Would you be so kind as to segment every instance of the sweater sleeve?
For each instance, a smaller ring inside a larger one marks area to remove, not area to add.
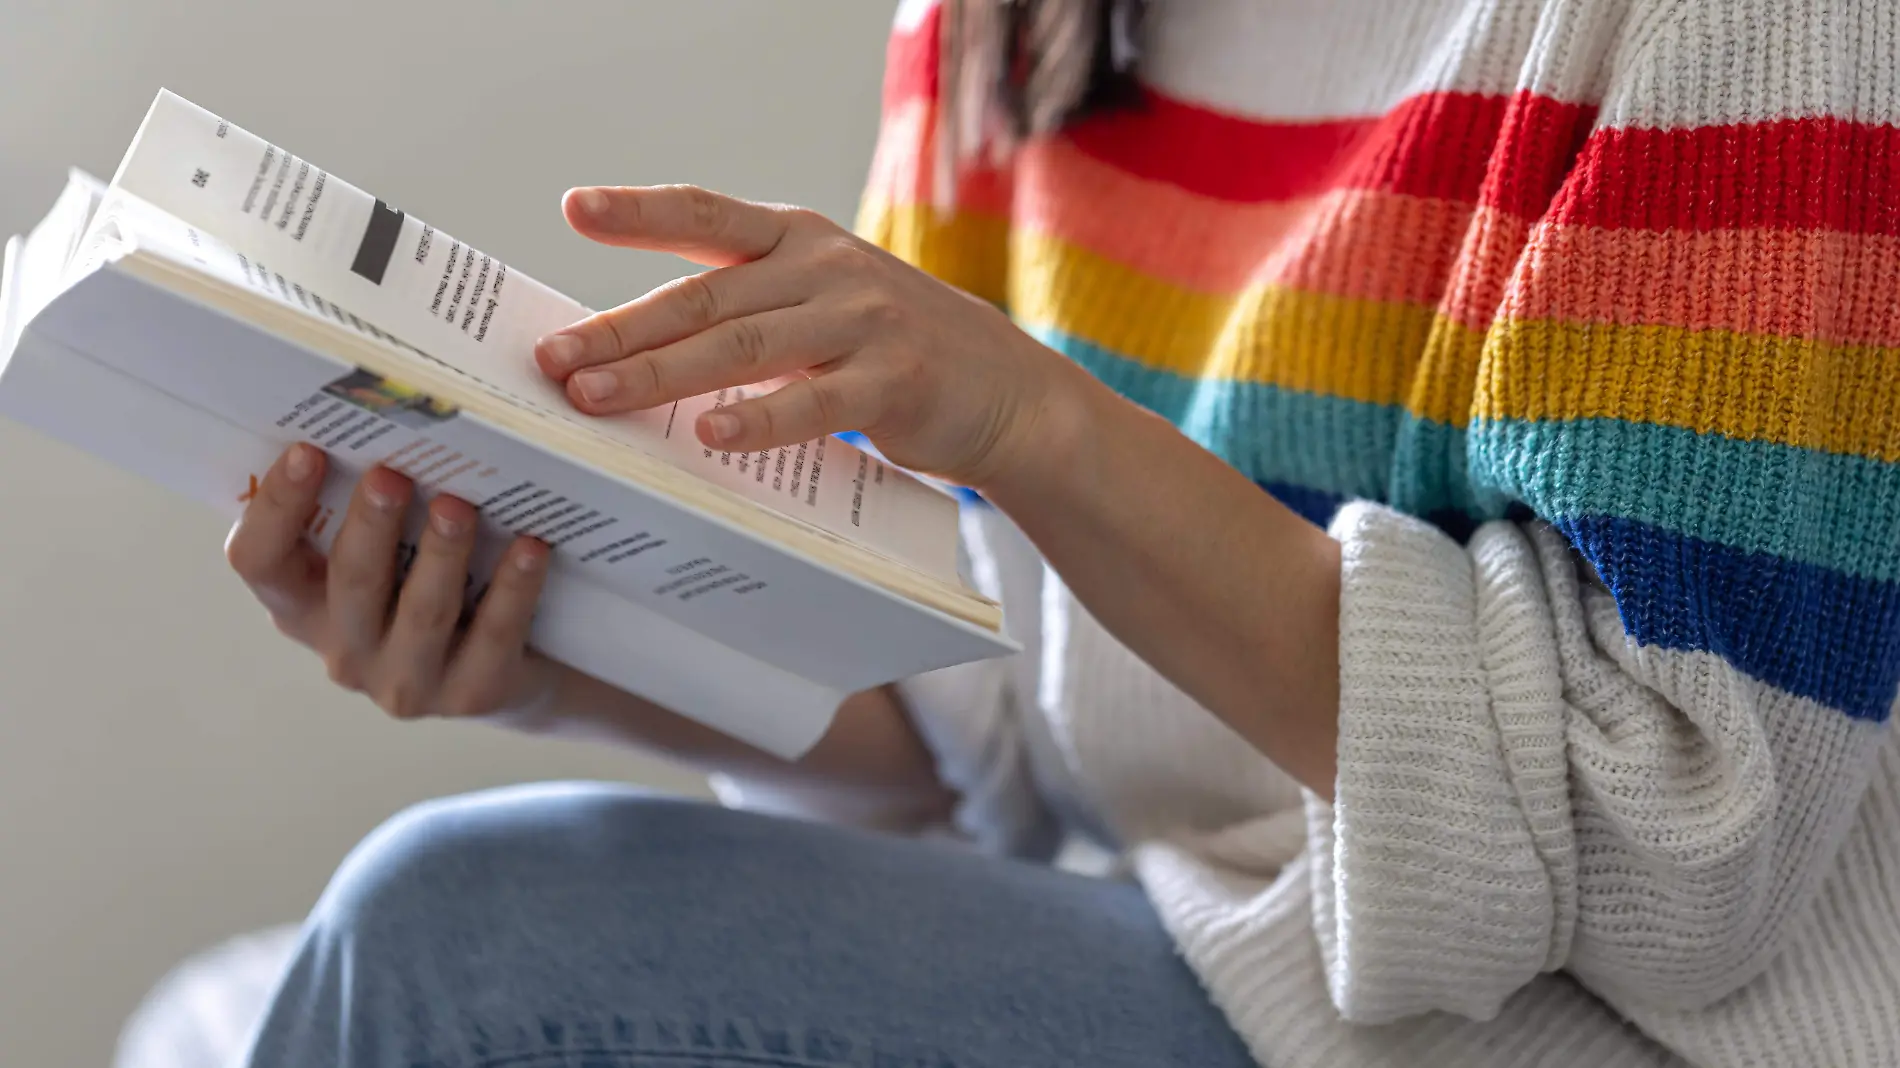
[[[1627,635],[1610,592],[1581,577],[1572,545],[1551,525],[1487,524],[1463,548],[1434,528],[1376,505],[1344,509],[1332,528],[1343,545],[1341,732],[1335,802],[1308,801],[1317,919],[1335,1005],[1351,1020],[1385,1021],[1433,1009],[1490,1019],[1505,999],[1540,973],[1565,967],[1613,1003],[1692,1009],[1713,1002],[1761,972],[1812,897],[1851,818],[1886,730],[1750,676],[1715,653],[1642,644]]]
[[[1598,120],[1485,308],[1465,450],[1473,486],[1540,518],[1483,525],[1466,544],[1374,504],[1348,507],[1332,526],[1344,549],[1339,767],[1334,804],[1309,802],[1316,924],[1335,1005],[1351,1020],[1383,1021],[1435,1009],[1486,1019],[1538,973],[1564,968],[1616,1007],[1703,1008],[1745,984],[1770,965],[1828,874],[1885,738],[1900,674],[1900,317],[1893,299],[1900,253],[1900,107],[1891,61],[1895,26],[1862,4],[1819,15],[1786,4],[1650,4],[1614,62]]]

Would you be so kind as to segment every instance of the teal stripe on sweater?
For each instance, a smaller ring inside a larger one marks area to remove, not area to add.
[[[1030,334],[1073,359],[1123,395],[1172,421],[1193,439],[1257,482],[1291,484],[1345,497],[1382,501],[1420,517],[1456,512],[1477,520],[1496,518],[1515,500],[1548,519],[1612,518],[1639,522],[1699,540],[1879,581],[1900,581],[1900,464],[1608,418],[1559,422],[1493,421],[1465,430],[1410,416],[1398,408],[1226,379],[1194,379],[1156,370],[1084,340],[1041,327]]]
[[[1881,581],[1900,580],[1900,465],[1766,442],[1740,440],[1678,428],[1606,419],[1555,422],[1493,421],[1473,426],[1469,451],[1472,480],[1553,519],[1611,517],[1632,520],[1712,543],[1825,568],[1859,578]]]
[[[1169,420],[1190,437],[1257,482],[1295,485],[1345,497],[1384,500],[1390,478],[1392,457],[1403,411],[1395,406],[1376,405],[1256,383],[1217,379],[1195,379],[1153,369],[1084,340],[1044,327],[1028,327],[1029,334],[1075,361],[1122,395]]]

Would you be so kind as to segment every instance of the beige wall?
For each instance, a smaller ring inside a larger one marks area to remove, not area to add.
[[[556,777],[624,778],[691,790],[695,781],[624,754],[533,743],[469,726],[387,724],[370,706],[329,691],[316,664],[275,637],[221,565],[222,526],[204,513],[15,426],[0,424],[0,1065],[104,1065],[120,1022],[145,987],[182,954],[228,933],[297,917],[348,846],[387,814],[417,799],[489,784]],[[25,228],[49,202],[68,163],[108,176],[155,90],[166,85],[599,307],[619,301],[684,269],[673,260],[590,248],[563,229],[556,199],[572,183],[693,181],[751,196],[804,203],[846,220],[869,156],[890,0],[563,0],[539,3],[339,0],[316,6],[257,0],[0,0],[0,234]]]

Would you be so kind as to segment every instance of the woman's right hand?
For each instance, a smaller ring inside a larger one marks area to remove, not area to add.
[[[527,649],[526,641],[547,568],[548,547],[530,538],[518,538],[507,550],[473,618],[463,627],[464,592],[478,521],[473,506],[444,495],[429,503],[429,519],[407,577],[397,586],[399,538],[414,493],[410,479],[379,467],[359,481],[328,560],[304,539],[324,481],[326,459],[319,449],[300,443],[284,452],[263,479],[226,543],[226,557],[284,634],[319,654],[337,685],[365,694],[395,718],[486,716],[543,703],[552,691],[558,668]]]
[[[478,513],[465,501],[442,495],[429,503],[429,520],[406,578],[397,586],[398,543],[414,490],[409,480],[389,469],[372,469],[359,483],[327,559],[304,539],[324,480],[325,458],[316,448],[298,444],[285,452],[266,475],[226,544],[227,558],[284,634],[319,654],[337,684],[367,695],[394,718],[472,718],[529,733],[632,745],[707,772],[722,772],[830,819],[896,829],[940,820],[951,799],[935,776],[934,762],[897,699],[886,687],[847,697],[827,734],[800,761],[788,763],[692,720],[536,654],[525,645],[548,566],[548,547],[521,537],[508,548],[472,620],[459,626]]]

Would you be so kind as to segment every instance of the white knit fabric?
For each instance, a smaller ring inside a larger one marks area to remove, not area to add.
[[[1022,659],[956,669],[958,691],[988,703],[957,707],[929,676],[906,689],[934,696],[915,710],[955,779],[982,785],[966,812],[991,844],[1035,839],[1050,816],[1120,847],[1186,956],[1263,1064],[1278,1068],[1445,1065],[1493,1068],[1662,1065],[1891,1067],[1900,1064],[1900,750],[1884,727],[1855,722],[1747,679],[1712,657],[1633,647],[1605,590],[1583,577],[1565,540],[1542,525],[1488,524],[1462,547],[1429,525],[1363,502],[1343,509],[1332,530],[1343,546],[1341,746],[1335,805],[1319,802],[1105,633],[997,512],[975,510],[965,532],[994,564],[1008,613],[1038,639]]]

